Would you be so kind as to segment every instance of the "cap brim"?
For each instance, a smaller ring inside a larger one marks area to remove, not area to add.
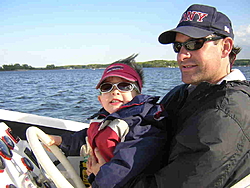
[[[158,39],[161,44],[166,44],[173,43],[175,40],[176,33],[180,33],[188,36],[192,38],[202,38],[207,36],[215,32],[211,31],[209,31],[199,28],[191,26],[181,26],[176,28],[165,32],[160,35]]]

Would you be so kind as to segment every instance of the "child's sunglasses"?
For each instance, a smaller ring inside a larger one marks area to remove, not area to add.
[[[215,41],[223,38],[225,37],[219,36],[215,37],[203,38],[195,39],[191,39],[187,41],[182,43],[180,42],[174,42],[173,44],[173,48],[176,53],[179,53],[181,49],[182,46],[184,46],[186,50],[193,51],[201,49],[206,41]]]
[[[134,90],[132,89],[136,89],[140,94],[140,92],[138,88],[134,83],[126,82],[120,82],[118,83],[105,83],[101,84],[99,89],[101,93],[107,93],[112,91],[114,86],[120,91],[123,92],[128,92]]]

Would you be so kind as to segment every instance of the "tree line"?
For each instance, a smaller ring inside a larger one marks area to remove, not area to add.
[[[44,68],[36,68],[31,66],[27,64],[23,64],[21,65],[17,63],[17,64],[12,65],[14,64],[0,66],[0,71],[5,71],[24,70],[45,70],[64,69],[99,69],[106,68],[106,67],[111,64],[97,64],[79,65],[70,65],[60,66],[56,66],[53,64],[48,65]],[[152,60],[154,61],[138,62],[136,63],[140,65],[140,66],[144,68],[157,67],[178,67],[177,61],[171,60]],[[250,66],[250,59],[239,59],[235,61],[234,66]]]

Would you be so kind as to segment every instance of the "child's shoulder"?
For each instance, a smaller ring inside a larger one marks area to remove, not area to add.
[[[136,96],[135,96],[132,101],[131,101],[127,104],[132,103],[136,103],[140,104],[147,103],[156,103],[159,99],[161,97],[157,96],[156,96],[141,94]]]

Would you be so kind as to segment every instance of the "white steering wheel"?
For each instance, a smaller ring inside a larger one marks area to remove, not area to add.
[[[85,188],[85,185],[68,160],[62,152],[56,145],[48,146],[48,144],[50,140],[49,136],[44,133],[43,131],[36,127],[29,127],[26,132],[26,136],[30,146],[34,153],[38,161],[41,165],[45,171],[53,181],[58,188]],[[72,186],[69,182],[61,173],[51,160],[47,154],[45,150],[39,140],[47,146],[56,157],[62,164],[73,181],[75,185],[76,186]]]

